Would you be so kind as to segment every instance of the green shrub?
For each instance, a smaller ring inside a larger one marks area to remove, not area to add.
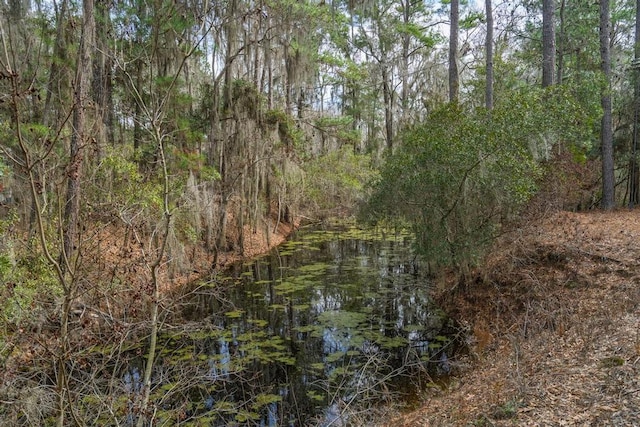
[[[413,226],[418,238],[418,248],[433,264],[444,266],[452,266],[464,273],[475,264],[506,221],[511,220],[536,191],[536,183],[542,172],[537,160],[544,160],[557,141],[565,141],[573,146],[588,149],[590,129],[583,129],[585,121],[578,106],[562,91],[538,91],[514,95],[511,101],[490,112],[483,109],[468,112],[455,105],[449,105],[433,112],[425,122],[406,131],[399,149],[386,160],[379,179],[372,185],[372,194],[360,216],[372,221],[388,220],[405,222]]]

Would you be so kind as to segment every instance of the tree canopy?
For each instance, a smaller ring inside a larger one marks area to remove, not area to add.
[[[49,374],[50,410],[33,415],[36,424],[91,421],[95,407],[106,414],[107,401],[80,405],[91,372],[73,370],[87,340],[101,341],[104,335],[88,337],[73,316],[84,307],[92,307],[126,336],[139,324],[149,335],[143,396],[136,402],[138,426],[147,423],[153,399],[150,382],[156,334],[170,311],[161,291],[194,275],[217,271],[228,254],[246,255],[251,236],[261,235],[268,241],[279,228],[334,215],[353,215],[359,206],[364,221],[406,224],[417,233],[419,250],[434,264],[467,272],[499,233],[531,204],[550,185],[574,195],[554,204],[566,208],[637,204],[637,44],[635,4],[631,2],[593,3],[576,0],[505,2],[501,3],[313,0],[138,1],[66,0],[47,2],[0,1],[0,279],[5,285],[0,295],[0,366],[16,360],[13,349],[22,345],[18,331],[54,330],[57,337],[39,371]],[[17,423],[29,401],[17,399],[14,407],[0,414]],[[0,389],[2,401],[17,390]],[[23,390],[39,385],[25,378]],[[112,424],[123,424],[115,414]]]

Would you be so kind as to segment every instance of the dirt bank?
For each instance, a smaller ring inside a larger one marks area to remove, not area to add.
[[[175,243],[175,238],[170,238],[165,255],[165,261],[160,265],[158,277],[161,288],[165,291],[174,290],[187,283],[207,277],[215,271],[220,271],[235,262],[256,257],[283,243],[299,225],[297,221],[292,224],[270,219],[269,223],[258,229],[245,226],[242,248],[234,246],[218,252],[216,258],[214,250],[205,248],[203,244]],[[149,248],[149,237],[140,237],[135,230],[116,224],[109,223],[95,226],[88,241],[93,242],[84,250],[85,274],[95,283],[126,283],[128,291],[145,290],[151,281],[150,266],[153,260],[152,248]],[[238,241],[237,236],[230,234],[227,241]]]
[[[443,301],[446,307],[470,332],[470,354],[456,361],[456,375],[446,387],[429,391],[420,409],[389,422],[387,426],[459,426],[474,425],[497,426],[636,426],[640,425],[640,210],[612,212],[571,213],[561,212],[522,229],[504,239],[495,249],[477,283]]]

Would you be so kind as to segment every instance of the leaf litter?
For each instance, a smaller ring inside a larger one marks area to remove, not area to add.
[[[580,213],[557,212],[506,235],[496,245],[472,283],[456,293],[444,292],[439,296],[443,307],[467,329],[469,352],[451,363],[455,368],[454,375],[439,387],[429,387],[422,398],[422,407],[409,413],[401,414],[383,425],[398,427],[423,426],[640,426],[640,210]]]

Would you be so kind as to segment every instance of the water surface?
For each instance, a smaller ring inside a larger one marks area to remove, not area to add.
[[[429,282],[411,248],[412,236],[402,232],[387,232],[344,228],[299,231],[291,240],[269,254],[250,262],[236,265],[229,271],[191,289],[183,310],[174,316],[185,325],[162,333],[160,354],[154,379],[158,386],[155,398],[161,402],[158,420],[174,421],[179,408],[183,420],[194,425],[323,426],[363,425],[371,421],[385,404],[401,402],[414,396],[437,375],[448,371],[452,329],[442,312],[429,300]]]

